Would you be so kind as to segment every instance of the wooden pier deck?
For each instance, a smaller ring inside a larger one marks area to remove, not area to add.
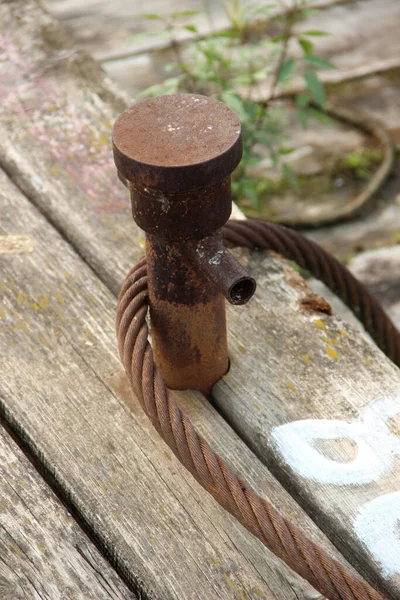
[[[93,59],[77,49],[56,22],[35,2],[15,0],[0,4],[0,350],[2,358],[0,377],[0,467],[2,475],[0,487],[0,597],[5,600],[126,599],[193,600],[228,599],[322,600],[322,596],[280,562],[214,501],[179,464],[133,398],[117,354],[114,322],[116,295],[125,273],[143,253],[144,236],[131,219],[126,191],[117,179],[111,153],[110,134],[113,121],[129,100],[113,86]],[[257,296],[245,307],[228,307],[231,371],[214,387],[212,404],[197,392],[179,393],[181,405],[210,444],[278,508],[334,556],[350,565],[388,598],[400,598],[400,420],[400,371],[353,326],[334,316],[303,308],[312,291],[288,263],[274,255],[239,252],[258,282]]]

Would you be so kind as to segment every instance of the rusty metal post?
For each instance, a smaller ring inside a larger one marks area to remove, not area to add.
[[[207,395],[216,381],[227,372],[229,365],[226,334],[224,295],[234,304],[244,304],[255,291],[255,282],[222,244],[220,229],[229,218],[231,211],[230,176],[240,161],[242,151],[240,122],[236,114],[225,105],[212,98],[191,94],[177,94],[139,101],[117,119],[113,132],[114,159],[120,178],[130,190],[133,216],[137,224],[145,231],[152,340],[155,359],[168,387],[175,389],[198,389]]]

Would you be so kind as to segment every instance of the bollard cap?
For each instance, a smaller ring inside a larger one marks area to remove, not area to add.
[[[240,162],[242,152],[241,125],[238,116],[226,105],[213,98],[192,94],[173,94],[139,101],[119,116],[114,126],[113,133],[113,147],[115,164],[122,177],[139,187],[156,188],[171,194],[194,190],[214,185],[229,176]]]

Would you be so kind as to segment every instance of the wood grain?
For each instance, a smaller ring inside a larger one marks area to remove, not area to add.
[[[128,590],[110,566],[80,529],[72,517],[51,491],[12,439],[1,425],[0,430],[0,474],[1,478],[0,501],[0,596],[2,600],[133,600],[138,597]]]
[[[211,541],[214,549],[235,525],[203,494],[172,459],[172,465],[162,475],[168,478],[168,492],[153,471],[156,465],[165,463],[158,439],[141,413],[121,411],[120,396],[124,383],[114,352],[112,317],[115,301],[82,263],[74,261],[61,241],[55,241],[43,224],[41,231],[41,248],[13,265],[14,279],[8,300],[16,313],[20,291],[29,298],[21,303],[24,322],[30,316],[35,328],[39,322],[46,343],[29,342],[37,356],[33,367],[29,358],[29,344],[22,350],[23,331],[14,358],[7,366],[10,379],[21,363],[27,379],[4,394],[13,409],[7,413],[35,451],[42,453],[74,503],[99,534],[107,548],[116,547],[121,568],[143,576],[157,590],[183,597],[190,587],[198,594],[227,593],[208,554]],[[254,451],[294,493],[329,536],[370,581],[396,596],[399,592],[397,575],[388,577],[384,566],[355,531],[355,519],[366,503],[398,489],[397,462],[379,458],[378,444],[373,445],[376,468],[385,465],[384,476],[366,484],[318,483],[318,477],[305,477],[294,470],[273,439],[277,428],[290,422],[311,419],[356,422],[367,405],[383,396],[397,395],[400,373],[380,352],[366,344],[354,331],[338,320],[302,309],[302,302],[310,293],[301,278],[282,261],[256,256],[251,259],[252,271],[258,277],[259,293],[248,307],[228,310],[232,368],[227,377],[216,386],[214,397],[219,410]],[[54,64],[60,51],[43,40],[42,31],[51,25],[32,5],[17,24],[15,15],[8,6],[1,8],[9,43],[14,45],[10,56],[18,104],[6,94],[0,114],[0,154],[2,163],[14,180],[68,239],[114,293],[123,275],[142,251],[143,235],[130,220],[127,197],[117,183],[110,152],[109,126],[122,102],[115,99],[87,59],[82,59],[78,74],[67,60],[43,72],[43,65]],[[357,453],[356,443],[324,440],[317,453],[333,463],[350,463]],[[254,566],[241,553],[241,543],[236,538],[228,554],[241,566],[235,572],[240,579],[247,577],[246,589],[255,594]],[[112,518],[117,480],[128,502],[117,522]],[[152,534],[147,530],[154,522],[168,558],[152,550]],[[229,443],[215,435],[225,454],[235,467],[242,466]],[[42,285],[52,302],[50,310],[36,316]],[[29,386],[35,418],[29,417],[22,399]],[[181,524],[188,512],[196,525],[191,537]],[[70,461],[64,445],[77,438],[82,446],[72,447],[75,464]],[[104,487],[100,486],[102,478],[115,471],[120,474]],[[263,579],[276,594],[271,571]],[[20,233],[28,235],[33,225],[31,216]],[[167,505],[169,528],[158,512]],[[201,500],[189,500],[189,490],[200,494]],[[227,524],[217,534],[212,522]],[[30,72],[29,86],[24,77],[24,68]],[[221,563],[221,545],[214,558]],[[206,506],[211,512],[207,519],[202,512]],[[152,506],[162,498],[164,506]],[[263,488],[271,499],[269,485]],[[396,530],[391,539],[396,548]],[[144,558],[153,555],[151,564]]]
[[[320,595],[293,574],[232,518],[200,487],[171,454],[131,395],[127,381],[117,356],[114,324],[116,299],[74,251],[11,183],[0,171],[1,235],[23,234],[36,242],[32,253],[1,255],[0,350],[3,360],[0,382],[0,410],[6,420],[25,445],[40,461],[66,502],[72,504],[121,575],[146,598],[180,599],[266,599],[273,600],[320,599]],[[246,473],[251,482],[303,528],[331,549],[324,537],[261,463],[200,394],[187,393],[181,396],[182,405],[215,448],[225,455],[235,469]]]

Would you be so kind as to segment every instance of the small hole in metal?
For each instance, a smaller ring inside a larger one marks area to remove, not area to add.
[[[254,293],[256,288],[256,284],[254,279],[249,277],[250,278],[244,278],[239,281],[232,286],[230,290],[230,300],[232,304],[241,305],[245,304],[252,297]]]

